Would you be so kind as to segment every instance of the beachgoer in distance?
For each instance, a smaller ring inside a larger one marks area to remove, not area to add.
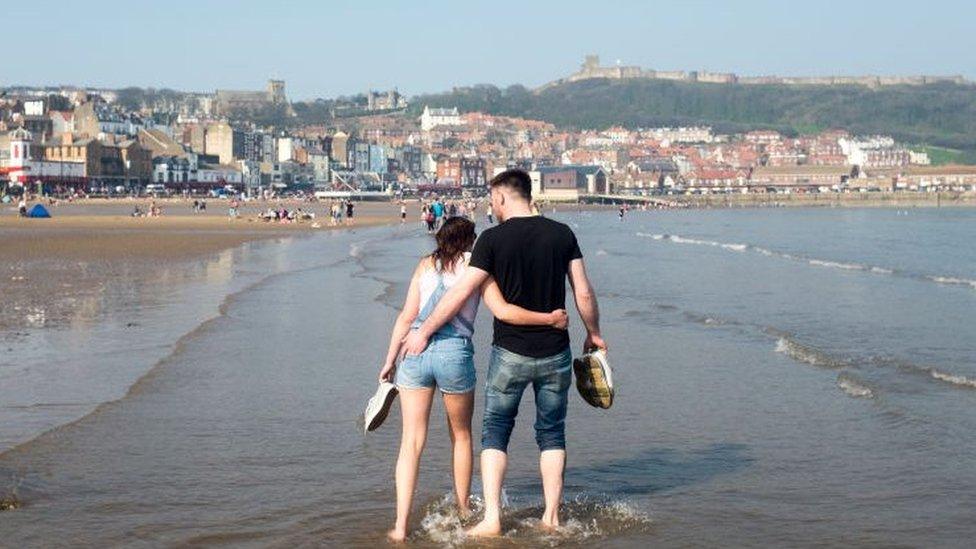
[[[579,313],[587,332],[583,349],[608,348],[601,335],[597,301],[587,276],[581,252],[572,230],[564,224],[532,214],[530,177],[524,170],[511,169],[496,175],[489,184],[492,206],[501,223],[484,231],[475,246],[468,266],[462,278],[453,285],[426,320],[408,334],[402,347],[407,357],[423,352],[434,334],[460,311],[469,297],[488,280],[495,279],[506,302],[534,311],[549,311],[565,308],[565,284],[568,276]],[[483,520],[468,532],[474,536],[498,536],[501,532],[501,490],[507,465],[507,449],[521,397],[526,387],[532,384],[536,397],[536,441],[541,452],[540,464],[545,504],[541,525],[550,529],[558,526],[566,457],[565,444],[565,423],[568,390],[572,379],[571,366],[572,358],[567,331],[554,328],[515,325],[503,318],[495,318],[492,354],[486,381],[486,394],[482,433],[481,474],[484,488],[485,514]]]
[[[443,221],[445,213],[445,206],[442,200],[436,197],[431,206],[431,210],[434,216],[434,228],[439,229]]]
[[[395,527],[387,534],[392,541],[402,541],[406,536],[421,454],[424,446],[435,388],[440,390],[444,401],[453,449],[452,456],[455,498],[460,512],[467,515],[472,466],[471,422],[476,380],[471,339],[479,301],[479,293],[468,292],[451,318],[446,318],[430,336],[426,350],[406,357],[396,366],[406,334],[423,323],[445,293],[463,279],[468,268],[469,251],[475,240],[474,222],[457,216],[446,221],[436,235],[436,250],[421,260],[414,272],[403,308],[394,325],[385,362],[379,374],[380,381],[395,381],[401,398],[402,438],[396,468],[397,509]],[[525,325],[535,329],[565,331],[567,317],[563,309],[543,313],[531,311],[506,303],[493,279],[481,276],[480,294],[496,317],[512,325]]]

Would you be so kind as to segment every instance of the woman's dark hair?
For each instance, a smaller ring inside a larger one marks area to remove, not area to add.
[[[445,221],[443,225],[437,232],[435,236],[437,247],[430,256],[435,262],[439,271],[452,266],[462,257],[464,253],[470,250],[476,238],[475,226],[472,221],[464,217],[451,217]]]

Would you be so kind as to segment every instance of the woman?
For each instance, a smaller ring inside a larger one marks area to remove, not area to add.
[[[414,272],[403,308],[394,326],[385,363],[379,375],[380,381],[394,381],[399,391],[402,420],[402,438],[396,469],[397,509],[395,527],[387,534],[390,541],[402,541],[406,537],[408,521],[435,388],[439,389],[443,397],[452,445],[452,462],[455,498],[461,515],[467,515],[472,466],[471,423],[476,380],[471,339],[479,298],[476,293],[471,296],[457,315],[432,337],[426,350],[421,355],[405,357],[397,368],[395,364],[404,338],[412,327],[418,327],[431,313],[442,296],[463,276],[475,238],[474,223],[464,217],[454,217],[447,220],[437,234],[435,251],[422,259]],[[497,319],[513,324],[554,326],[565,330],[567,317],[564,309],[542,314],[506,303],[496,283],[491,278],[483,287],[481,296]]]

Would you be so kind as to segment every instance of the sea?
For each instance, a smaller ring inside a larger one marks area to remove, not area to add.
[[[616,384],[616,401],[610,410],[591,408],[571,389],[567,426],[568,460],[563,528],[547,534],[537,526],[542,509],[531,392],[523,400],[510,451],[501,546],[704,547],[969,547],[976,536],[976,208],[866,209],[824,208],[631,211],[621,220],[615,212],[569,211],[549,214],[577,233],[598,298]],[[364,435],[361,413],[375,386],[389,334],[416,261],[433,246],[418,223],[253,242],[215,255],[151,284],[109,283],[85,321],[32,327],[4,335],[0,363],[0,499],[17,508],[0,512],[0,547],[118,546],[368,547],[381,545],[394,517],[393,471],[399,442],[399,408],[378,431]],[[437,402],[422,466],[410,541],[418,547],[465,546],[464,522],[452,512],[449,441],[441,403]],[[490,314],[483,308],[476,325],[476,440],[490,343]],[[584,336],[578,317],[570,317],[573,346],[578,351]],[[475,472],[475,507],[482,491]]]

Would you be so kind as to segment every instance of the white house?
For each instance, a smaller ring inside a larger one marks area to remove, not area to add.
[[[227,185],[228,184],[237,185],[241,185],[243,181],[242,172],[240,168],[236,166],[221,164],[214,165],[208,164],[200,164],[197,173],[197,178],[198,182],[203,183]]]
[[[44,160],[41,154],[34,150],[33,135],[21,127],[11,132],[9,138],[9,146],[6,154],[0,155],[0,166],[7,170],[10,182],[24,184],[40,181],[59,183],[81,181],[85,176],[85,163],[48,160]]]
[[[295,147],[294,138],[284,136],[276,138],[277,154],[277,162],[286,162],[294,159]]]
[[[428,131],[437,126],[453,126],[462,125],[462,121],[457,108],[431,108],[426,105],[420,118],[421,128],[424,131]]]

